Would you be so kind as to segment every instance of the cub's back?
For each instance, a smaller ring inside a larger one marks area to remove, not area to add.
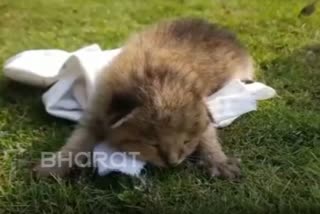
[[[178,71],[187,74],[192,73],[196,73],[198,77],[204,86],[203,89],[205,94],[207,95],[217,90],[227,81],[232,78],[249,79],[253,79],[253,64],[250,56],[234,35],[225,29],[200,19],[179,19],[181,20],[163,22],[148,29],[132,38],[127,45],[129,52],[135,53],[140,52],[140,55],[148,55],[147,62],[155,67],[169,67],[174,71]]]

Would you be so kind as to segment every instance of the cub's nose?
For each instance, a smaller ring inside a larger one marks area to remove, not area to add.
[[[170,155],[167,160],[167,162],[169,165],[174,167],[175,166],[179,165],[182,161],[182,159],[180,159],[178,155]]]

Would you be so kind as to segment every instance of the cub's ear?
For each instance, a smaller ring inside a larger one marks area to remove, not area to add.
[[[119,91],[112,94],[111,101],[108,110],[107,114],[110,119],[109,124],[111,128],[116,128],[120,126],[131,118],[132,118],[134,114],[136,109],[140,106],[141,106],[141,103],[137,96],[132,89],[132,91],[131,91],[129,90],[124,92]]]

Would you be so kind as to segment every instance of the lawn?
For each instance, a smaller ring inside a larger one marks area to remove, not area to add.
[[[220,136],[228,153],[242,158],[243,179],[240,183],[208,178],[204,172],[188,162],[175,169],[160,170],[151,168],[146,171],[147,185],[143,186],[136,180],[125,176],[117,175],[98,177],[89,172],[67,179],[34,180],[30,168],[40,156],[40,151],[55,151],[63,144],[75,124],[46,115],[40,98],[43,90],[11,82],[0,73],[0,213],[161,213],[243,213],[247,212],[292,213],[320,213],[320,207],[320,18],[319,11],[308,17],[298,17],[299,12],[309,1],[271,0],[266,1],[254,0],[174,0],[170,1],[156,0],[0,0],[0,64],[13,55],[26,49],[55,48],[74,50],[87,44],[98,43],[105,49],[119,47],[130,34],[151,23],[168,18],[187,16],[201,17],[224,25],[233,30],[248,47],[256,61],[258,79],[277,89],[279,97],[260,103],[258,111],[243,116],[229,127],[222,130]]]

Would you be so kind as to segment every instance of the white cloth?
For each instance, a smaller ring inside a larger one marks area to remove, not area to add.
[[[99,175],[105,175],[113,171],[121,172],[122,173],[133,176],[139,176],[146,163],[145,162],[135,158],[136,157],[126,153],[122,153],[117,151],[106,144],[102,143],[97,145],[94,149],[94,154],[93,158]]]
[[[11,58],[5,62],[4,69],[4,74],[11,79],[24,83],[41,87],[47,87],[53,84],[53,86],[42,96],[42,100],[48,113],[54,116],[63,118],[74,121],[78,121],[82,114],[83,110],[87,104],[88,97],[92,94],[96,76],[102,69],[110,63],[115,56],[120,53],[121,49],[107,50],[103,50],[96,44],[83,48],[71,53],[61,50],[35,50],[25,51]],[[257,100],[268,99],[276,95],[275,90],[261,83],[257,82],[249,84],[245,84],[239,80],[235,79],[226,84],[221,90],[208,97],[206,101],[209,109],[212,114],[217,127],[224,127],[229,125],[237,118],[243,114],[252,111],[257,110]],[[133,160],[135,168],[131,166],[117,169],[108,161],[102,164],[101,160],[96,160],[98,167],[98,173],[103,176],[111,171],[119,171],[127,174],[138,175],[144,166],[142,162],[137,160]],[[103,146],[96,146],[94,153],[103,152],[112,156],[114,150],[105,145]],[[132,163],[131,157],[128,157],[129,163]]]

